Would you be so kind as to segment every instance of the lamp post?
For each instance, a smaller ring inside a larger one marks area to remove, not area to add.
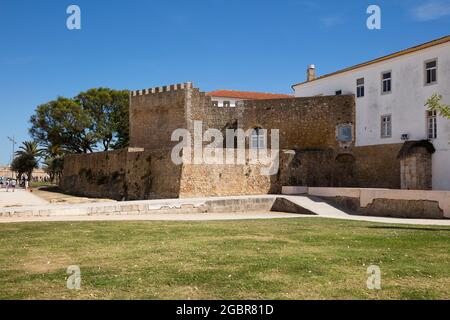
[[[11,173],[11,178],[14,178],[14,172],[12,166],[12,165],[14,158],[15,150],[15,146],[17,143],[14,136],[11,138],[12,137],[7,137],[10,142],[11,140],[12,146],[12,152],[10,165]]]

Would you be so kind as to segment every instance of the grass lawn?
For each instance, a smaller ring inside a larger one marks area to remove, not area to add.
[[[228,299],[450,299],[450,227],[401,226],[311,218],[295,219],[218,222],[85,222],[0,224],[0,299]],[[382,273],[382,291],[367,290],[367,267],[372,264],[380,266]],[[82,281],[79,291],[66,289],[66,270],[69,265],[80,265]]]

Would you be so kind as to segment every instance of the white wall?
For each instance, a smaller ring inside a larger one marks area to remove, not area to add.
[[[223,107],[223,102],[226,101],[230,101],[230,107],[235,107],[237,101],[243,101],[243,99],[228,98],[224,97],[211,97],[212,101],[218,101],[218,105],[219,107]]]
[[[350,71],[300,85],[294,86],[295,96],[302,97],[320,95],[334,95],[337,90],[342,90],[342,94],[356,94],[356,79],[365,78],[365,96],[361,98],[356,98],[356,146],[402,143],[401,134],[409,134],[410,140],[416,140],[427,139],[426,107],[424,105],[425,101],[434,93],[443,94],[443,103],[450,104],[450,42],[406,55]],[[450,120],[439,117],[438,122],[438,138],[433,143],[437,151],[433,158],[433,188],[437,190],[450,190]],[[426,86],[424,82],[424,62],[438,57],[438,84]],[[383,139],[381,135],[381,116],[385,114],[392,114],[392,137]],[[392,94],[381,94],[381,73],[385,71],[392,71]]]

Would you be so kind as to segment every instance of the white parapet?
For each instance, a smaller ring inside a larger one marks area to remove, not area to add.
[[[285,186],[283,187],[282,188],[282,194],[285,195],[292,195],[307,194],[308,192],[308,187],[302,186]]]
[[[373,203],[375,199],[399,200],[418,201],[431,201],[438,202],[440,207],[443,211],[445,217],[450,219],[450,191],[435,191],[413,190],[400,190],[386,189],[364,188],[332,188],[308,187],[308,194],[310,195],[320,197],[341,197],[356,198],[360,200],[360,206],[363,208],[367,207]],[[296,187],[288,187],[292,189]]]

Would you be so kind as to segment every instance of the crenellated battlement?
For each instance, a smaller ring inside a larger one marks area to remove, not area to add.
[[[187,83],[175,84],[166,86],[150,88],[148,89],[139,90],[131,91],[131,96],[140,96],[144,95],[160,93],[169,92],[180,90],[190,89],[194,88],[192,82],[185,82]]]

